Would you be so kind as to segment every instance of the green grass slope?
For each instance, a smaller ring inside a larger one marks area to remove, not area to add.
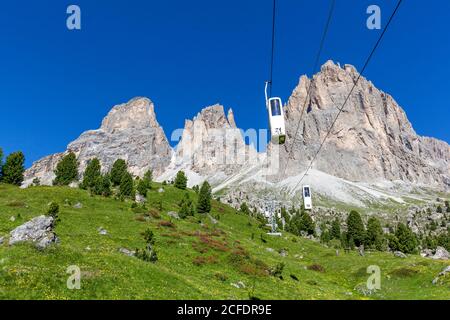
[[[402,260],[388,253],[368,252],[363,258],[355,252],[336,254],[335,249],[325,247],[315,242],[286,233],[281,237],[269,237],[259,226],[259,222],[236,212],[226,205],[213,201],[212,215],[218,219],[218,224],[213,224],[209,217],[200,215],[182,220],[169,219],[167,212],[179,210],[178,204],[185,192],[166,185],[164,194],[157,191],[159,185],[155,184],[149,195],[148,211],[131,210],[131,203],[91,196],[86,191],[59,187],[36,187],[25,189],[0,184],[0,236],[6,236],[6,241],[0,248],[0,299],[248,299],[253,296],[262,299],[450,299],[450,276],[433,286],[432,281],[450,261],[432,261],[414,255]],[[41,252],[28,243],[8,247],[7,240],[10,231],[34,217],[45,213],[47,206],[52,200],[60,204],[60,220],[55,230],[61,242]],[[121,254],[118,248],[144,248],[145,242],[141,233],[149,227],[154,233],[159,260],[154,264]],[[381,290],[365,297],[355,288],[364,286],[369,276],[365,269],[370,265],[378,265],[381,269]],[[69,290],[66,285],[69,274],[65,272],[70,265],[78,265],[82,271],[81,290]],[[284,261],[283,280],[269,275],[264,271]],[[159,218],[156,204],[162,198],[163,208]],[[97,230],[101,227],[107,230],[108,235],[100,235]],[[84,206],[79,210],[72,206],[79,201]],[[238,288],[232,285],[242,281],[246,286]],[[287,250],[287,257],[279,254],[281,249]],[[190,191],[191,198],[196,199],[196,194]]]

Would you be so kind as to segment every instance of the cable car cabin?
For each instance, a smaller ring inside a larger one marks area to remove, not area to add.
[[[284,117],[284,113],[281,99],[278,97],[272,97],[274,98],[269,98],[267,102],[269,114],[269,120],[271,135],[271,139],[272,143],[279,144],[284,144],[286,139],[285,126]]]
[[[304,207],[306,210],[310,210],[312,209],[312,205],[311,190],[310,186],[305,186],[307,185],[303,186],[303,193]]]

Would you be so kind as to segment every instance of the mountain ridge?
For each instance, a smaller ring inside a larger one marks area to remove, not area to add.
[[[79,160],[81,173],[90,159],[97,157],[102,163],[104,170],[108,170],[116,159],[122,158],[129,162],[130,172],[141,177],[147,169],[153,169],[156,180],[171,180],[179,169],[187,171],[191,184],[198,184],[207,178],[220,191],[220,185],[236,176],[237,185],[263,183],[274,186],[286,185],[285,180],[297,176],[304,171],[312,159],[338,111],[359,74],[355,67],[347,64],[342,67],[328,60],[313,77],[301,76],[285,106],[287,139],[286,144],[278,148],[269,144],[267,152],[257,152],[253,145],[247,145],[241,131],[237,127],[234,113],[231,108],[226,113],[223,105],[217,104],[204,108],[192,119],[186,119],[183,129],[173,133],[171,138],[180,140],[174,148],[170,147],[167,137],[157,121],[153,103],[150,99],[139,97],[113,107],[103,120],[100,129],[83,132],[79,138],[69,144],[65,152],[51,155],[35,162],[26,172],[24,186],[29,185],[34,177],[39,177],[42,184],[52,184],[54,168],[61,157],[69,151],[74,151]],[[313,166],[313,170],[354,183],[379,183],[402,181],[413,185],[426,186],[445,191],[450,190],[450,146],[446,142],[433,138],[420,136],[415,132],[404,111],[391,96],[376,88],[371,81],[361,77],[352,95]],[[267,174],[267,165],[275,162],[280,165],[276,175]],[[300,111],[306,106],[300,123]],[[307,101],[307,87],[312,87]],[[299,134],[294,138],[297,126]],[[317,186],[320,192],[320,182]]]

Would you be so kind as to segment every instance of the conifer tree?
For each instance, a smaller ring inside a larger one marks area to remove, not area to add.
[[[110,177],[111,183],[115,186],[119,186],[121,183],[122,177],[125,172],[127,172],[127,165],[124,159],[119,159],[114,162],[114,163],[110,172]]]
[[[351,211],[347,219],[347,235],[349,240],[352,239],[355,245],[358,247],[364,243],[366,235],[364,225],[360,215],[358,212],[353,210],[354,211]]]
[[[198,213],[209,213],[211,209],[211,188],[208,182],[206,180],[202,185],[199,192],[197,208]]]
[[[56,176],[53,182],[54,185],[68,185],[74,181],[78,180],[78,165],[76,157],[74,153],[70,151],[70,153],[66,155],[61,159],[57,165],[56,169],[54,172]]]
[[[331,239],[340,239],[341,235],[340,223],[338,219],[339,218],[335,218],[332,223],[330,235]]]
[[[94,159],[90,160],[86,168],[84,173],[83,180],[80,186],[83,189],[92,189],[98,183],[100,183],[101,179],[101,166],[100,161],[96,158],[92,158]]]
[[[25,158],[23,153],[21,151],[15,152],[10,154],[6,159],[5,163],[2,167],[2,178],[3,182],[10,184],[17,185],[21,185],[24,179],[24,173],[25,169],[24,166]]]
[[[123,173],[122,178],[120,184],[119,193],[120,191],[120,196],[125,197],[129,197],[133,198],[134,194],[134,183],[133,178],[129,172],[125,171],[125,173]]]
[[[185,171],[179,171],[176,176],[174,184],[175,187],[182,190],[185,190],[187,186],[187,178],[184,172]]]

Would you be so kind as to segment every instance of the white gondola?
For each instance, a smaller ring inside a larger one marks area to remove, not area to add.
[[[266,106],[269,114],[269,123],[270,127],[271,139],[272,143],[279,144],[284,144],[286,139],[285,125],[284,118],[284,112],[281,98],[277,97],[272,97],[268,98],[267,91],[268,82],[266,82],[265,89]]]
[[[310,186],[306,185],[302,188],[303,193],[304,207],[307,210],[312,210],[312,203],[311,190]]]

